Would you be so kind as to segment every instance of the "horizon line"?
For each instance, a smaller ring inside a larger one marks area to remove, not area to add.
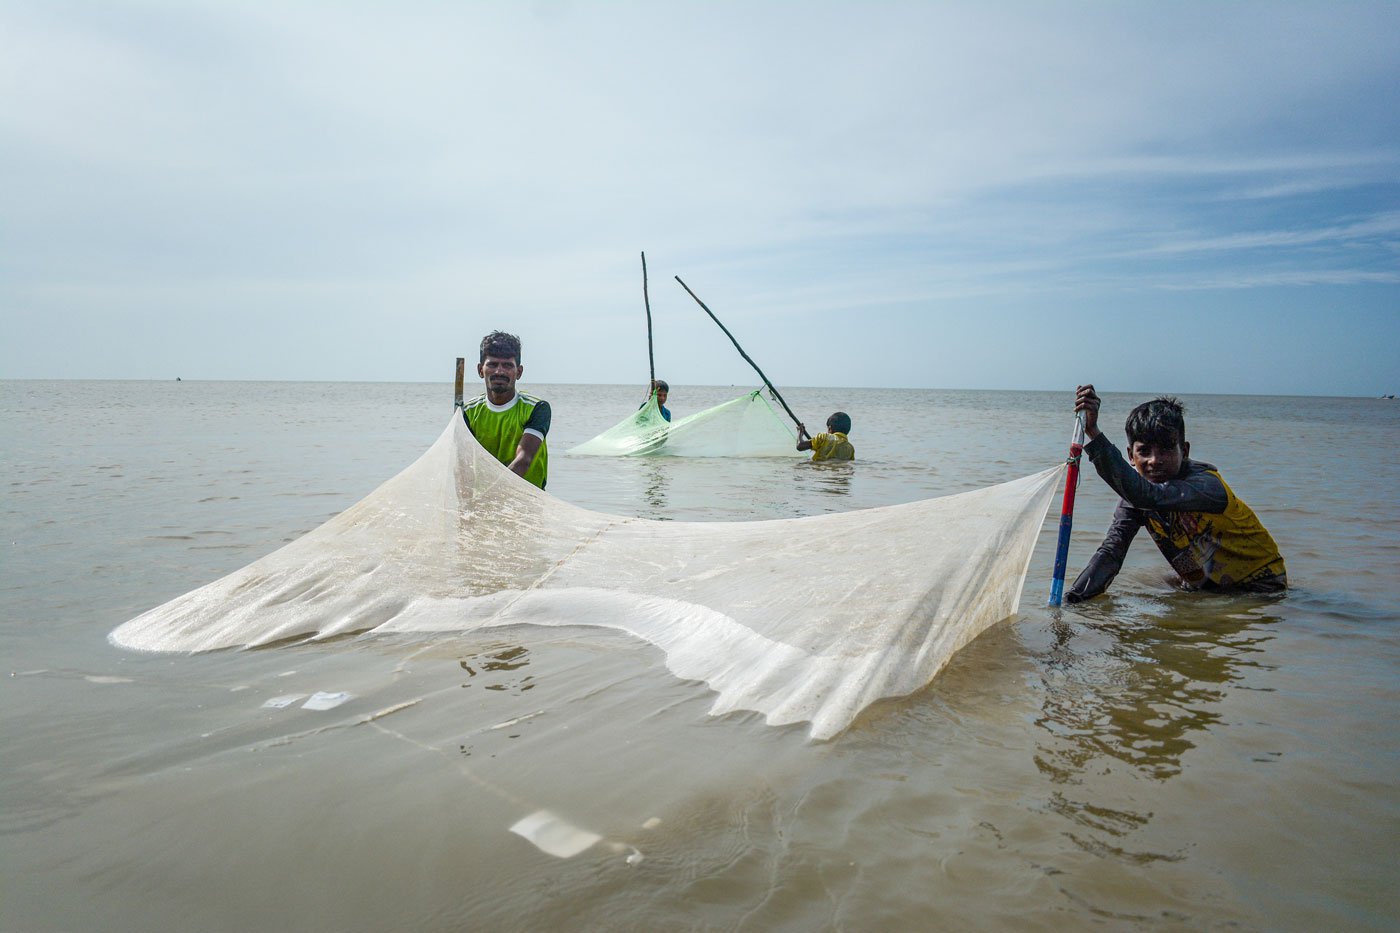
[[[184,378],[112,377],[0,377],[0,383],[39,382],[245,383],[372,385],[453,385],[451,380],[429,380],[425,381],[370,379],[347,380],[343,379]],[[1159,389],[1104,389],[1101,394],[1118,395],[1169,394],[1187,396],[1227,396],[1277,398],[1331,398],[1393,400],[1394,394],[1364,395],[1344,395],[1302,392],[1270,392],[1164,391]],[[1051,393],[1072,392],[1073,389],[940,387],[936,386],[859,386],[795,385],[784,386],[786,390],[811,389],[825,390],[884,391],[975,392],[1024,392]],[[627,387],[642,383],[564,382],[522,382],[521,385]],[[686,383],[672,382],[673,387],[704,388],[749,388],[752,383]]]

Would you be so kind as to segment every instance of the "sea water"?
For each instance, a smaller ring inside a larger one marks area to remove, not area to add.
[[[874,705],[831,742],[811,742],[803,726],[772,728],[751,712],[709,717],[710,690],[669,676],[656,648],[599,628],[516,628],[410,644],[374,637],[193,656],[138,655],[109,646],[106,633],[132,616],[255,560],[353,504],[420,455],[451,417],[451,388],[437,384],[0,382],[0,629],[5,659],[0,825],[5,848],[0,930],[765,929],[1392,929],[1400,916],[1400,749],[1395,722],[1400,682],[1400,404],[1375,399],[1185,396],[1192,454],[1216,465],[1280,543],[1293,587],[1281,600],[1177,593],[1144,534],[1106,597],[1059,612],[1046,609],[1058,508],[1046,520],[1017,615],[985,632],[922,692]],[[1033,473],[1066,457],[1071,393],[792,388],[783,396],[813,431],[837,408],[852,414],[856,465],[824,469],[793,459],[584,458],[566,452],[636,409],[641,387],[528,385],[553,404],[549,493],[589,509],[663,520],[744,521],[845,511],[964,491]],[[1093,554],[1116,500],[1089,467],[1078,493],[1070,574]],[[672,387],[669,407],[680,418],[752,387]],[[1105,394],[1103,420],[1111,439],[1138,395]]]

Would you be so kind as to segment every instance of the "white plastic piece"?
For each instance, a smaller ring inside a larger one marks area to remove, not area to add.
[[[546,810],[539,810],[523,818],[510,827],[510,831],[524,838],[546,853],[559,858],[570,858],[586,850],[602,839],[600,835],[585,830]]]
[[[302,709],[321,711],[332,709],[346,702],[352,698],[352,694],[345,692],[316,692],[302,705]]]

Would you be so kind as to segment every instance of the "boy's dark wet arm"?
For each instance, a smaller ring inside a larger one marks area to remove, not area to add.
[[[1104,592],[1116,576],[1121,566],[1121,562],[1116,563],[1109,559],[1100,550],[1095,555],[1075,579],[1069,590],[1065,593],[1064,600],[1070,603],[1076,603],[1090,599]]]
[[[1074,603],[1089,599],[1100,594],[1106,590],[1120,570],[1134,536],[1141,525],[1140,518],[1134,509],[1120,503],[1102,544],[1085,567],[1076,578],[1065,598],[1069,602]]]
[[[1164,483],[1152,483],[1137,473],[1120,452],[1102,433],[1084,448],[1102,479],[1129,504],[1137,508],[1170,511],[1197,511],[1213,513],[1223,512],[1228,504],[1228,496],[1223,485],[1216,476],[1198,469],[1184,478],[1172,480]]]

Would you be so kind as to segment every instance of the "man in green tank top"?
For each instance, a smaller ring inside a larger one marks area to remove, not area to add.
[[[478,373],[484,380],[486,392],[463,403],[464,420],[478,442],[510,470],[541,489],[546,486],[548,457],[545,439],[550,426],[551,414],[549,402],[516,391],[516,382],[524,374],[521,362],[521,342],[517,336],[495,330],[481,340]]]

